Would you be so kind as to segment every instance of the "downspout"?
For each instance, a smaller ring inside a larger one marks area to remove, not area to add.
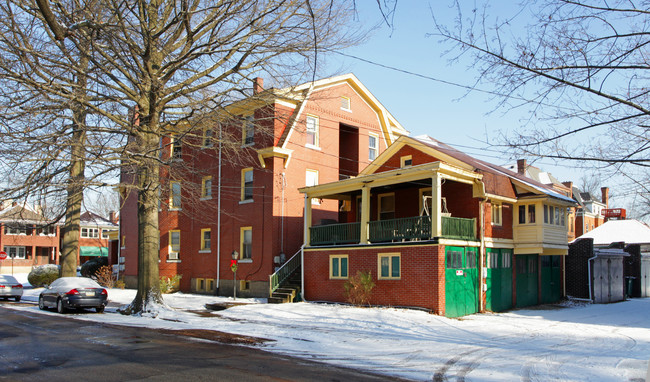
[[[219,137],[218,160],[218,186],[217,205],[218,209],[217,214],[217,277],[215,293],[217,295],[219,295],[220,280],[220,265],[221,243],[221,198],[222,166],[222,127],[219,123]]]
[[[597,255],[588,259],[588,278],[589,296],[589,300],[593,303],[592,291],[591,272],[591,264],[593,264],[592,261],[598,257]]]
[[[478,214],[480,222],[479,223],[479,234],[481,243],[479,249],[479,267],[480,271],[479,276],[480,283],[479,284],[479,300],[478,304],[479,308],[479,312],[485,312],[485,303],[483,297],[483,292],[487,292],[487,281],[485,278],[487,275],[487,271],[485,267],[485,199],[481,199],[478,204],[479,206],[479,212]]]
[[[284,229],[285,207],[285,193],[286,181],[285,172],[282,172],[281,175],[282,179],[281,184],[281,235],[280,239],[281,245],[281,254],[284,254]]]
[[[307,219],[311,218],[311,214],[307,214],[308,204],[311,202],[306,193],[304,199],[304,227],[303,225],[304,235],[303,244],[301,247],[301,293],[300,291],[302,301],[306,301],[304,295],[305,288],[304,277],[305,270],[304,265],[304,248],[307,243],[309,238],[308,229],[308,223]]]

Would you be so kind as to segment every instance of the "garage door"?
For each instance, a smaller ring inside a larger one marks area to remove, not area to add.
[[[537,265],[538,259],[538,255],[515,255],[516,271],[516,307],[524,307],[538,304],[538,269]]]
[[[487,271],[486,283],[487,287],[486,294],[486,309],[490,311],[497,312],[503,311],[512,308],[512,249],[502,249],[486,248],[485,266]]]

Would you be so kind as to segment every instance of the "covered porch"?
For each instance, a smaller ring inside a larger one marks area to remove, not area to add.
[[[423,241],[444,239],[468,241],[477,241],[477,227],[481,217],[480,201],[485,195],[481,174],[440,162],[434,162],[416,166],[412,166],[370,174],[326,184],[300,189],[305,195],[305,244],[309,246],[328,246]],[[339,200],[339,214],[325,214],[317,209],[322,199]]]

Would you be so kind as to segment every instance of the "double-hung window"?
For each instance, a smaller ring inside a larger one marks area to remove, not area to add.
[[[319,118],[312,116],[306,116],[306,144],[314,147],[318,147],[319,143]]]
[[[179,260],[180,254],[179,256],[180,250],[180,230],[170,230],[169,232],[169,236],[168,259],[171,260]]]
[[[372,161],[377,157],[378,151],[378,141],[379,139],[377,135],[370,133],[369,136],[369,146],[368,144],[369,150],[369,160]]]
[[[204,251],[209,251],[211,248],[211,229],[207,228],[209,229],[202,229],[201,232],[201,250]]]
[[[210,176],[206,176],[202,178],[201,199],[210,199],[212,196],[212,177]]]
[[[242,227],[240,233],[240,259],[252,259],[252,227]]]
[[[181,183],[178,181],[171,181],[170,184],[170,209],[180,209],[181,207]]]
[[[254,116],[247,116],[244,121],[242,134],[243,146],[254,145],[255,126],[254,121]]]
[[[242,170],[241,175],[241,201],[253,200],[253,168],[247,168]]]

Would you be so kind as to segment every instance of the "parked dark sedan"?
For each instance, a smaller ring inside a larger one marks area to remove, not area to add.
[[[23,294],[23,285],[16,280],[13,276],[7,275],[0,275],[0,297],[7,299],[11,298],[15,299],[16,303],[20,301]]]
[[[62,277],[53,282],[40,293],[39,298],[39,308],[43,310],[47,308],[56,308],[59,313],[65,313],[68,309],[87,308],[93,308],[99,313],[103,312],[107,302],[108,294],[106,289],[90,278],[82,277]]]

